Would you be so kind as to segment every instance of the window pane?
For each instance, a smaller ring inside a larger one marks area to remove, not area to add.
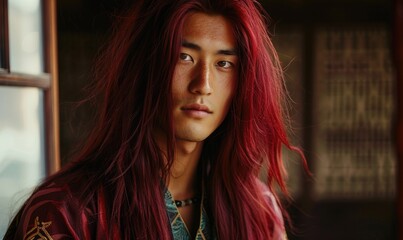
[[[0,190],[0,239],[1,239],[12,216],[33,189],[45,175],[43,116],[43,94],[42,90],[32,88],[4,87],[0,87]]]
[[[392,61],[392,52],[389,43],[390,36],[389,27],[380,25],[352,25],[347,28],[336,27],[327,29],[319,28],[315,35],[315,68],[314,89],[316,98],[314,102],[315,130],[313,134],[314,151],[316,156],[315,167],[315,196],[319,199],[329,199],[333,200],[342,199],[356,199],[391,200],[395,198],[397,193],[396,171],[398,162],[394,145],[393,133],[394,127],[394,118],[397,109],[395,92],[396,81]]]
[[[32,74],[38,74],[43,72],[42,35],[41,8],[41,0],[8,0],[9,27],[10,57],[10,68],[12,72],[16,72]]]

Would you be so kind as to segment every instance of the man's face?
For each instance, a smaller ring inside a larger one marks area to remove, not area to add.
[[[226,116],[234,93],[238,75],[238,57],[236,53],[236,43],[231,23],[223,17],[218,15],[209,15],[202,13],[194,13],[185,19],[183,34],[183,41],[180,54],[180,58],[176,65],[173,77],[172,90],[174,103],[173,112],[176,139],[184,141],[197,142],[205,140],[222,122]]]

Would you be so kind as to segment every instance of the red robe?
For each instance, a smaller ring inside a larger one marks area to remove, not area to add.
[[[5,240],[34,240],[38,239],[45,240],[70,239],[108,239],[112,230],[112,239],[120,239],[119,232],[114,225],[106,222],[105,199],[102,187],[96,196],[92,197],[89,203],[82,210],[80,206],[79,197],[75,195],[75,190],[73,184],[58,184],[52,183],[48,185],[40,187],[25,203],[11,224],[4,237]],[[267,187],[259,182],[266,197],[270,205],[276,214],[279,221],[282,223],[282,219],[281,212],[274,197]],[[279,228],[273,229],[273,239],[286,239],[286,235],[282,224]]]
[[[95,197],[84,209],[80,210],[80,204],[68,185],[60,185],[52,184],[47,187],[41,188],[32,195],[26,202],[14,219],[3,239],[27,240],[36,239],[50,240],[65,239],[108,239],[110,228],[106,222],[104,197],[100,196]],[[119,239],[118,235],[114,234],[114,239]]]

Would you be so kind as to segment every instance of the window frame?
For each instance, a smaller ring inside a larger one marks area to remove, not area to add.
[[[56,4],[56,0],[40,0],[42,11],[42,21],[44,73],[36,75],[10,72],[9,32],[8,11],[8,0],[0,0],[0,64],[0,86],[32,87],[42,89],[44,94],[44,102],[43,100],[44,113],[45,163],[47,176],[54,173],[60,169],[60,147],[58,93],[58,80],[57,43],[57,36],[56,31],[57,27]]]

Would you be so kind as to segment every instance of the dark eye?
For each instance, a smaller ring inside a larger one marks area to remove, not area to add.
[[[180,55],[180,59],[184,61],[193,61],[193,59],[190,55],[185,53],[181,53]]]
[[[220,61],[216,64],[220,67],[225,68],[229,68],[233,66],[233,64],[231,62],[227,61]]]

